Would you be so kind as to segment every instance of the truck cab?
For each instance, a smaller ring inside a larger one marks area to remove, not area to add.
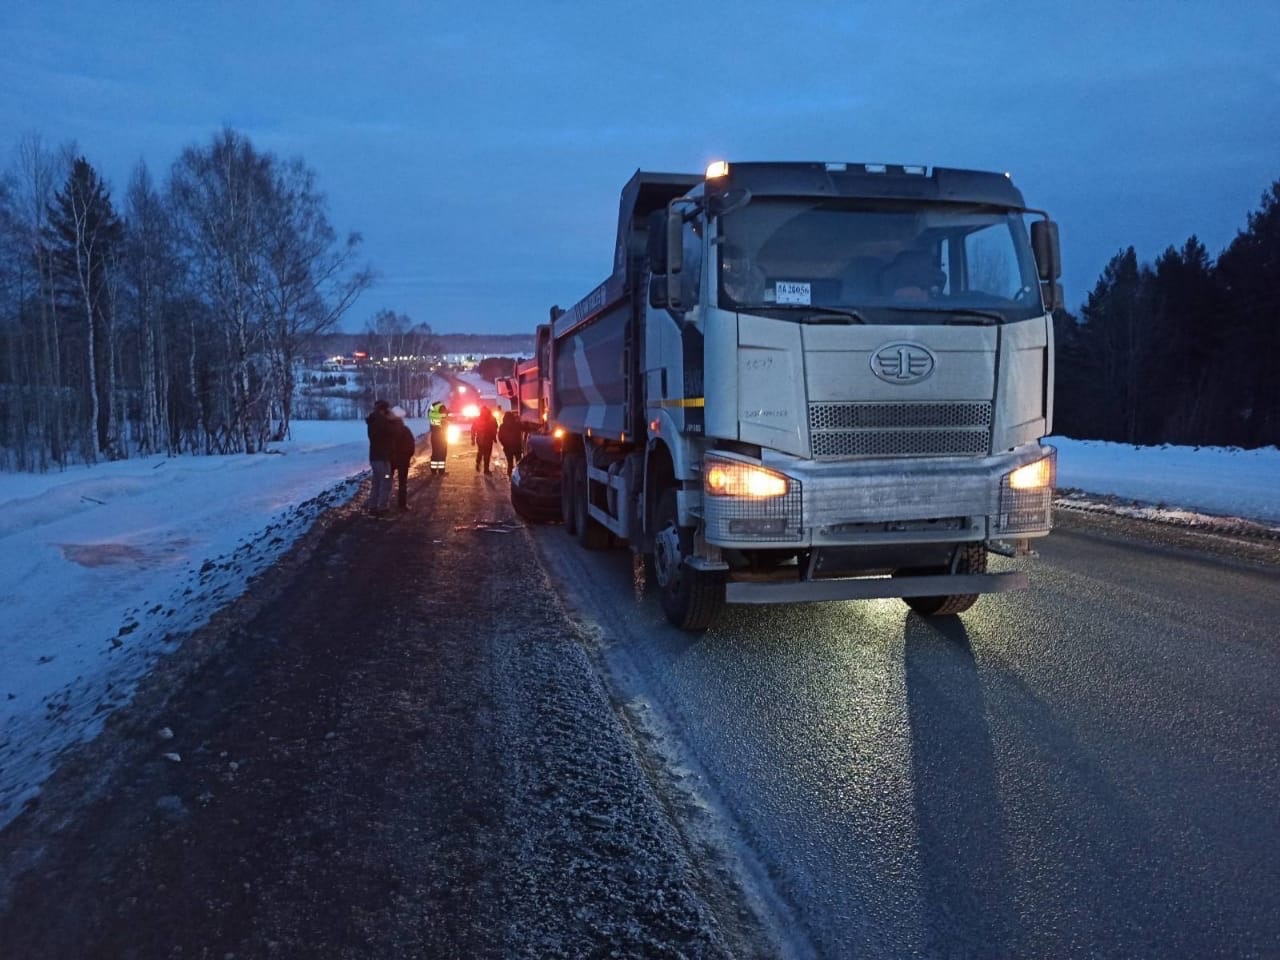
[[[566,499],[578,527],[600,524],[649,555],[667,616],[684,627],[706,626],[724,602],[759,603],[897,596],[923,615],[961,612],[982,593],[1026,586],[1025,573],[988,573],[987,553],[1026,554],[1030,539],[1049,533],[1056,453],[1041,442],[1052,426],[1053,356],[1051,309],[1059,298],[1057,229],[1045,214],[1029,209],[1006,174],[875,164],[723,163],[685,190],[664,179],[632,181],[632,209],[621,217],[614,278],[569,312],[570,324],[554,324],[553,406],[579,429],[566,473],[585,478]],[[596,369],[607,354],[625,374],[615,385],[591,374],[593,350]],[[573,407],[595,395],[595,424]],[[630,327],[607,323],[631,315]]]

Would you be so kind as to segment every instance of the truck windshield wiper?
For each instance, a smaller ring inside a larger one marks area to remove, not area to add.
[[[917,313],[931,313],[942,314],[947,317],[946,323],[950,325],[978,325],[985,326],[1003,324],[1007,318],[1002,315],[992,311],[963,307],[944,308],[932,307],[906,307],[889,305],[887,309],[900,312]]]
[[[758,303],[737,306],[736,310],[770,310],[803,311],[813,314],[801,319],[802,323],[819,325],[824,324],[866,324],[866,320],[858,311],[848,308],[818,307],[811,305],[792,303]]]

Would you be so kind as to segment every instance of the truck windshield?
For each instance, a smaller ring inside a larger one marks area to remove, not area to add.
[[[760,198],[722,217],[714,243],[719,270],[718,302],[722,308],[757,312],[803,323],[807,307],[849,310],[868,323],[932,323],[1009,322],[1043,314],[1039,283],[1025,225],[1019,212],[977,205],[891,201]]]

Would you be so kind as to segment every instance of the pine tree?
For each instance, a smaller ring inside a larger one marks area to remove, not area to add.
[[[1212,443],[1224,398],[1215,368],[1221,345],[1219,317],[1221,298],[1214,267],[1203,244],[1193,234],[1179,251],[1170,246],[1155,262],[1151,310],[1151,360],[1144,387],[1148,397],[1147,442],[1190,443]]]
[[[112,206],[107,187],[84,157],[76,158],[63,188],[57,192],[49,209],[49,223],[46,240],[53,266],[54,294],[74,307],[85,323],[78,346],[82,351],[85,446],[86,459],[93,460],[102,455],[114,458],[124,455],[116,402],[116,367],[113,298],[116,248],[122,237],[122,225]]]
[[[1143,372],[1147,359],[1144,353],[1149,341],[1146,333],[1152,273],[1149,267],[1139,265],[1134,247],[1130,247],[1114,256],[1105,269],[1082,311],[1082,356],[1087,367],[1095,377],[1099,438],[1139,443],[1138,425],[1142,418],[1144,399],[1142,391]]]
[[[1241,442],[1250,446],[1280,444],[1280,179],[1264,193],[1259,211],[1248,214],[1248,228],[1240,232],[1219,259],[1218,268],[1224,293],[1225,308],[1222,315],[1224,350],[1220,369],[1232,391],[1232,419],[1239,424]]]

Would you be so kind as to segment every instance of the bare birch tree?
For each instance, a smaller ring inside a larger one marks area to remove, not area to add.
[[[30,449],[26,436],[28,431],[21,389],[26,382],[23,366],[30,361],[24,355],[22,279],[25,271],[26,252],[21,241],[20,223],[13,185],[9,177],[0,178],[0,468],[25,459]]]
[[[255,408],[261,400],[260,377],[255,377],[253,366],[261,328],[255,321],[256,289],[263,235],[261,216],[263,202],[271,187],[270,157],[259,154],[244,136],[226,128],[206,148],[188,147],[174,165],[170,181],[170,196],[201,298],[206,302],[218,326],[225,354],[211,366],[215,377],[227,389],[214,392],[212,398],[220,403],[206,424],[208,452],[256,452],[260,446],[262,416]]]
[[[134,170],[126,196],[124,278],[133,319],[136,324],[140,397],[138,440],[140,452],[177,451],[176,439],[170,432],[169,400],[172,372],[168,356],[169,334],[166,321],[177,293],[176,287],[181,274],[173,249],[172,221],[144,163],[139,163]]]
[[[265,241],[262,266],[257,273],[257,290],[266,323],[272,389],[273,440],[284,440],[292,415],[295,382],[294,367],[301,346],[313,337],[332,330],[374,278],[370,268],[352,269],[362,238],[353,232],[340,242],[326,215],[324,195],[317,190],[315,174],[299,159],[284,162],[276,162],[273,189],[264,210]]]
[[[15,223],[13,271],[17,305],[16,352],[11,361],[22,368],[20,374],[15,366],[11,404],[10,447],[20,468],[46,470],[51,463],[66,464],[68,449],[68,409],[63,388],[61,320],[55,296],[53,256],[43,241],[48,228],[48,208],[74,145],[56,151],[46,147],[40,135],[32,132],[20,138],[14,151],[13,195]]]

